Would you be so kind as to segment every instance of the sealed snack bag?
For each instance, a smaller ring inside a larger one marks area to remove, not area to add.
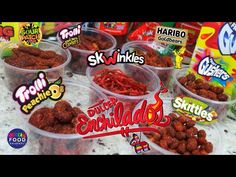
[[[154,22],[146,22],[144,23],[139,27],[138,28],[128,35],[128,40],[138,40],[149,41],[153,41],[155,37],[155,33],[157,25],[158,26],[160,26],[160,23]]]
[[[164,26],[170,26],[170,27],[174,25],[174,22],[145,22],[142,24],[132,32],[128,35],[128,40],[133,41],[131,40],[136,40],[151,41],[155,40],[155,35],[156,27],[161,25]]]
[[[117,47],[121,47],[126,41],[127,40],[127,36],[131,26],[132,26],[130,22],[96,22],[95,25],[96,28],[103,31],[108,33],[112,35],[116,38],[117,42]]]
[[[235,33],[236,31],[236,23],[214,22],[207,22],[203,24],[192,58],[191,65],[189,71],[197,74],[196,76],[201,78],[211,83],[216,86],[221,86],[225,88],[225,93],[229,95],[233,98],[236,97],[234,90],[236,86],[236,37]]]
[[[184,59],[183,63],[188,64],[190,64],[192,55],[196,44],[197,39],[201,29],[202,24],[198,22],[177,22],[175,26],[177,28],[187,29],[188,31],[188,39],[186,47],[186,51],[184,53],[185,58]]]
[[[6,43],[7,42],[20,43],[27,46],[37,46],[40,41],[42,37],[41,28],[42,23],[40,22],[1,22],[0,25],[0,47]]]
[[[18,35],[19,27],[19,23],[17,22],[1,22],[0,25],[0,47],[7,42],[14,41],[18,41]]]

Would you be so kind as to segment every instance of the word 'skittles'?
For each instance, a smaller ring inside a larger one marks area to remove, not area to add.
[[[217,64],[213,59],[208,56],[206,56],[206,57],[202,59],[198,66],[198,73],[203,76],[214,77],[218,78],[225,81],[229,79],[230,79],[231,76],[222,68],[221,69],[221,65]]]
[[[214,115],[211,113],[203,109],[203,107],[193,103],[187,102],[181,98],[180,97],[176,97],[173,103],[173,107],[177,109],[181,109],[181,110],[189,112],[193,114],[201,117],[207,120],[208,121],[212,121],[212,119]]]
[[[90,67],[94,67],[101,64],[110,65],[114,65],[117,63],[134,63],[142,65],[145,63],[144,58],[145,57],[141,55],[141,56],[136,55],[136,53],[135,51],[130,53],[129,51],[126,51],[125,54],[121,54],[121,50],[119,49],[118,49],[113,52],[112,56],[111,56],[107,58],[104,54],[104,52],[99,52],[97,51],[93,54],[88,56],[88,64]]]
[[[218,37],[218,41],[219,49],[222,55],[227,55],[236,54],[236,23],[226,23],[221,29],[221,30]]]

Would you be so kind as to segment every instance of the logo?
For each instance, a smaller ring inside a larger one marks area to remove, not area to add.
[[[137,134],[133,134],[133,137],[131,141],[130,140],[130,145],[134,147],[136,153],[139,154],[142,152],[146,152],[150,150],[149,144],[145,141],[141,141],[138,135]]]
[[[178,50],[174,50],[173,53],[175,56],[175,68],[177,69],[181,69],[181,65],[184,57],[184,53],[186,49],[185,47],[182,47]]]
[[[178,113],[183,114],[188,117],[197,122],[203,124],[207,124],[215,122],[217,118],[217,113],[213,108],[209,106],[205,103],[200,101],[193,98],[187,97],[177,97],[173,100],[172,105],[172,106]]]
[[[108,57],[107,58],[104,54],[104,52],[99,52],[97,51],[93,54],[88,56],[88,64],[90,67],[94,67],[101,64],[110,65],[114,65],[117,63],[133,63],[143,65],[144,63],[144,56],[142,56],[136,55],[136,51],[132,52],[131,53],[128,49],[125,53],[126,54],[121,54],[121,50],[119,49],[118,49],[113,52],[112,56]]]
[[[157,26],[155,34],[155,41],[160,42],[158,43],[172,44],[180,46],[186,46],[187,41],[188,37],[188,30],[184,29],[173,28],[161,26]]]
[[[65,87],[62,83],[62,79],[61,77],[54,82],[53,83],[49,83],[44,72],[39,72],[37,78],[33,80],[31,84],[24,84],[15,89],[13,93],[13,99],[18,102],[21,106],[21,111],[26,114],[30,114],[30,113],[34,108],[34,107],[38,105],[49,98],[52,100],[60,100],[63,96],[65,91]]]
[[[0,27],[0,42],[10,41],[11,38],[14,37],[14,28],[11,26],[3,26],[5,27],[1,26]]]
[[[20,41],[24,44],[22,45],[30,46],[34,46],[38,45],[40,41],[42,38],[42,33],[40,28],[41,27],[33,23],[28,23],[30,24],[26,24],[20,28],[20,31],[19,35]]]
[[[77,27],[70,29],[72,28],[65,28],[61,30],[60,29],[59,36],[63,42],[62,43],[61,45],[63,49],[65,49],[73,45],[79,44],[80,42],[81,25],[79,25],[81,24],[77,25]]]
[[[25,131],[21,129],[17,128],[12,130],[8,133],[7,140],[9,145],[14,148],[17,149],[24,147],[27,142],[27,135]]]
[[[223,81],[226,81],[231,79],[231,77],[227,72],[227,71],[222,68],[221,69],[221,65],[216,63],[215,62],[210,56],[207,56],[201,60],[198,65],[198,74],[202,75],[203,76],[214,77],[219,79]]]
[[[223,27],[221,29],[219,33],[218,39],[218,43],[219,49],[222,55],[227,55],[236,54],[236,24],[235,22],[233,23],[225,23]]]
[[[129,137],[129,133],[131,132],[154,131],[152,132],[160,133],[157,128],[151,127],[140,127],[134,128],[130,126],[148,123],[147,124],[151,125],[162,126],[162,127],[170,125],[171,120],[169,116],[163,114],[163,102],[160,98],[158,94],[166,92],[166,89],[162,89],[164,90],[158,92],[154,95],[155,103],[151,104],[147,104],[147,100],[143,100],[140,107],[134,112],[131,110],[125,110],[124,104],[118,100],[114,97],[109,97],[109,100],[102,100],[92,106],[88,108],[87,113],[88,113],[88,117],[84,114],[80,114],[77,119],[78,124],[76,125],[77,133],[83,136],[83,138],[94,138],[120,134],[124,137]],[[110,108],[112,110],[109,114],[110,117],[106,117],[105,114]],[[86,135],[89,133],[94,133],[91,135]],[[117,130],[112,129],[116,128]],[[97,118],[94,116],[98,116]]]

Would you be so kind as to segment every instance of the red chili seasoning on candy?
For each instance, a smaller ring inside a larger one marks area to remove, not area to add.
[[[105,69],[98,71],[95,75],[93,81],[100,86],[103,87],[103,88],[115,93],[120,94],[132,96],[138,96],[147,94],[147,86],[144,84],[139,82],[128,76],[119,69],[115,69],[111,70],[107,69]]]
[[[171,56],[167,55],[163,56],[152,48],[148,46],[142,45],[135,47],[135,51],[140,55],[143,55],[145,59],[145,64],[152,66],[159,67],[173,67],[174,65]]]

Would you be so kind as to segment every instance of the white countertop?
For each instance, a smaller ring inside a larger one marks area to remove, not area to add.
[[[19,117],[19,113],[16,109],[16,103],[13,101],[11,92],[9,92],[5,85],[5,79],[2,68],[0,68],[0,84],[1,88],[0,97],[0,154],[38,154],[37,148],[38,144],[35,139],[31,137],[29,133],[29,129],[23,124],[21,118]],[[95,141],[94,146],[88,154],[135,154],[133,147],[130,146],[128,141],[120,135],[111,136],[93,140]],[[225,118],[224,120],[219,123],[220,131],[222,135],[223,141],[223,146],[221,154],[236,154],[236,121],[229,118]],[[28,142],[23,148],[19,149],[15,149],[9,146],[7,140],[7,136],[10,130],[15,128],[20,128],[24,130],[28,133]],[[73,74],[67,75],[65,76],[73,80],[78,82],[79,81],[88,82],[86,77]]]

